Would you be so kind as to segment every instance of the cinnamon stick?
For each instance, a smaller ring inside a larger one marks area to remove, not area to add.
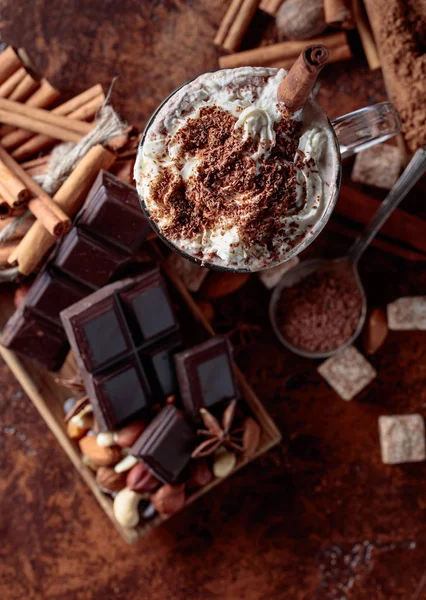
[[[10,218],[13,212],[13,210],[9,203],[0,195],[0,218],[1,220]]]
[[[260,9],[270,15],[275,17],[280,7],[284,0],[262,0],[259,7]]]
[[[225,23],[222,30],[219,30],[222,38],[224,34],[226,26],[227,31],[220,45],[223,49],[233,53],[238,49],[247,30],[255,14],[261,0],[243,0],[239,3],[235,0],[234,1],[229,9],[229,16],[226,14],[224,19]]]
[[[228,35],[230,29],[242,6],[243,0],[232,0],[227,11],[224,16],[221,23],[218,31],[214,39],[214,44],[221,47]]]
[[[5,82],[0,85],[0,97],[7,98],[13,91],[26,75],[26,71],[23,66],[16,71],[9,77],[7,78]]]
[[[67,215],[72,216],[78,211],[95,179],[98,173],[102,169],[108,170],[115,160],[115,155],[98,144],[88,152],[54,196],[55,201]],[[55,238],[37,221],[21,241],[16,251],[11,258],[12,262],[17,259],[20,273],[28,275],[34,271],[45,255],[55,243]]]
[[[40,108],[46,108],[59,98],[60,94],[58,90],[51,85],[44,77],[40,82],[40,86],[26,99],[25,103],[26,105]],[[6,136],[8,134],[13,131],[14,132],[18,131],[13,126],[5,125],[0,125],[0,137]],[[30,137],[34,134],[25,130],[19,130]]]
[[[338,62],[342,60],[346,60],[352,57],[351,51],[344,31],[326,36],[322,36],[304,41],[289,41],[262,47],[221,57],[219,59],[219,64],[221,68],[233,68],[243,66],[273,66],[289,69],[307,44],[324,44],[330,52],[329,63]]]
[[[353,29],[355,26],[354,19],[351,7],[351,0],[324,0],[324,10],[325,20],[327,24],[345,29]]]
[[[10,95],[9,99],[13,101],[22,102],[32,94],[39,86],[39,82],[27,73],[20,83],[16,87]]]
[[[381,233],[391,238],[418,250],[426,254],[426,238],[425,233],[426,225],[426,221],[416,216],[406,212],[400,209],[396,209],[389,218],[381,229]],[[364,225],[368,223],[371,218],[380,206],[380,201],[373,198],[354,188],[345,185],[341,185],[339,196],[334,212],[344,217]]]
[[[12,208],[16,208],[26,203],[30,200],[32,193],[14,173],[6,166],[4,162],[0,160],[0,193],[6,201],[10,204]]]
[[[28,202],[28,207],[34,215],[53,236],[60,237],[64,235],[71,227],[71,222],[69,218],[44,190],[41,189],[36,183],[8,153],[0,144],[0,159],[14,174],[32,193],[35,197]]]
[[[21,60],[11,46],[8,46],[4,51],[0,53],[0,84],[7,80],[14,72],[23,66]]]
[[[353,0],[353,12],[356,25],[361,41],[363,48],[370,70],[374,70],[381,67],[381,63],[380,59],[374,38],[364,6],[359,0]]]
[[[18,160],[23,160],[51,146],[56,140],[46,135],[38,135],[34,136],[32,133],[21,130],[21,133],[12,133],[1,140],[8,149],[15,148],[11,154]],[[95,115],[105,101],[105,96],[102,92],[66,115],[73,119],[90,119]],[[51,112],[55,114],[59,114],[55,108]]]
[[[14,240],[12,241],[8,241],[0,245],[0,267],[3,268],[9,265],[8,260],[10,256],[16,249],[19,244],[19,240]]]
[[[286,109],[290,112],[293,113],[303,107],[311,93],[316,82],[320,72],[327,62],[329,55],[328,49],[322,45],[310,45],[305,48],[299,56],[285,78],[279,85],[277,93],[278,101],[284,104]]]

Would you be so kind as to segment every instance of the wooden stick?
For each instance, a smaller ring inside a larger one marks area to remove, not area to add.
[[[12,171],[6,166],[4,162],[0,160],[0,193],[6,201],[10,204],[12,208],[16,208],[25,204],[30,200],[32,193]]]
[[[259,5],[260,0],[242,0],[241,4],[237,12],[233,7],[233,13],[236,12],[232,23],[229,28],[228,32],[221,46],[226,50],[230,52],[234,52],[238,49],[247,30],[254,16]]]
[[[345,32],[340,32],[326,36],[321,36],[305,41],[291,41],[275,44],[221,57],[219,59],[219,64],[221,68],[233,68],[243,66],[268,66],[279,63],[285,69],[284,63],[292,65],[298,56],[303,50],[307,44],[312,45],[322,44],[326,46],[330,52],[329,63],[336,62],[341,59],[342,54],[340,49],[344,49],[343,56],[352,57]]]
[[[9,97],[9,96],[26,75],[26,71],[24,67],[21,67],[10,76],[4,83],[0,85],[0,97],[5,98]]]
[[[355,27],[353,15],[351,8],[351,0],[324,0],[324,10],[325,20],[327,24],[345,29],[352,29]]]
[[[23,133],[7,136],[2,140],[6,148],[17,148],[11,153],[17,160],[23,160],[51,146],[57,140],[45,135],[39,135],[33,136],[33,134],[24,131],[25,136],[21,135]],[[105,95],[102,93],[91,99],[81,106],[69,113],[69,117],[75,119],[89,119],[93,117],[105,101]],[[56,114],[56,108],[51,112]]]
[[[329,51],[324,45],[313,45],[307,46],[299,56],[284,79],[279,85],[277,92],[278,101],[284,104],[286,109],[290,112],[293,113],[303,107],[311,94],[320,72],[325,65],[329,57]]]
[[[227,37],[229,33],[230,28],[235,20],[242,6],[243,0],[232,0],[226,13],[221,23],[218,31],[214,39],[214,44],[221,47]]]
[[[14,72],[23,66],[21,60],[11,46],[8,46],[0,55],[0,84],[7,80]]]
[[[98,144],[90,150],[77,166],[55,195],[54,200],[67,215],[71,216],[77,212],[81,206],[97,175],[101,169],[109,169],[116,156]],[[46,254],[55,243],[55,238],[37,221],[24,237],[10,260],[17,260],[20,273],[28,275],[33,272]]]
[[[259,7],[260,9],[270,15],[275,17],[280,7],[283,2],[283,0],[262,0]]]
[[[39,86],[39,81],[33,78],[30,74],[26,74],[22,80],[16,87],[10,95],[9,100],[13,101],[22,102],[30,96]]]
[[[368,19],[364,6],[361,4],[360,0],[353,0],[353,12],[356,25],[364,51],[370,70],[374,70],[380,68],[381,64],[374,38]]]
[[[28,207],[34,215],[54,237],[61,237],[71,228],[71,222],[69,218],[44,190],[41,189],[36,183],[8,153],[0,144],[0,159],[24,184],[35,196],[28,203]]]

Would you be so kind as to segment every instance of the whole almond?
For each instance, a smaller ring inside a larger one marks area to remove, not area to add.
[[[87,456],[98,466],[110,466],[115,464],[121,459],[121,450],[118,446],[102,447],[97,444],[96,436],[86,436],[79,440],[80,451]]]
[[[201,289],[201,292],[204,297],[208,299],[214,299],[226,296],[240,289],[248,280],[250,275],[246,273],[218,272],[211,272],[205,281]]]
[[[181,510],[185,503],[185,485],[167,485],[169,484],[161,486],[158,491],[151,496],[151,501],[158,513],[162,515],[171,515]]]
[[[97,471],[96,476],[96,481],[98,486],[109,491],[118,491],[122,489],[126,486],[126,473],[116,473],[113,468],[110,467],[100,466]]]
[[[84,428],[80,427],[77,423],[73,421],[70,421],[66,424],[67,434],[70,439],[78,440],[85,436],[90,428]]]
[[[197,459],[190,462],[189,474],[188,483],[187,481],[189,487],[203,487],[212,481],[213,477],[213,474],[210,468],[207,460],[203,459]]]
[[[127,477],[126,484],[128,488],[132,490],[140,493],[151,492],[158,488],[160,483],[148,470],[143,464],[139,463],[127,472]]]
[[[145,425],[143,421],[135,421],[130,424],[116,432],[115,435],[115,443],[122,448],[126,448],[131,447],[145,429]]]
[[[243,426],[243,439],[244,459],[251,459],[254,455],[259,445],[261,431],[260,427],[256,421],[253,418],[249,417],[244,420]]]
[[[385,311],[381,308],[374,308],[371,312],[367,319],[363,334],[363,343],[365,352],[370,355],[375,353],[383,343],[388,333],[387,317]]]

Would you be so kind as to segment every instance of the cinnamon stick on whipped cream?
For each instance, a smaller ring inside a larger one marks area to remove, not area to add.
[[[155,116],[139,151],[135,166],[135,177],[140,195],[147,211],[160,233],[178,249],[206,264],[238,269],[257,270],[277,264],[291,257],[321,229],[329,211],[339,171],[339,158],[332,129],[324,113],[311,98],[307,98],[304,107],[292,113],[277,99],[279,85],[289,77],[285,69],[242,67],[203,75],[181,88],[166,102]]]

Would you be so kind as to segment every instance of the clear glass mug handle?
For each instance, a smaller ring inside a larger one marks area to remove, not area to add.
[[[335,131],[340,147],[341,155],[342,159],[349,157],[356,153],[369,147],[382,142],[394,136],[399,133],[401,126],[401,119],[398,112],[391,102],[382,102],[347,114],[332,121],[332,125]]]

